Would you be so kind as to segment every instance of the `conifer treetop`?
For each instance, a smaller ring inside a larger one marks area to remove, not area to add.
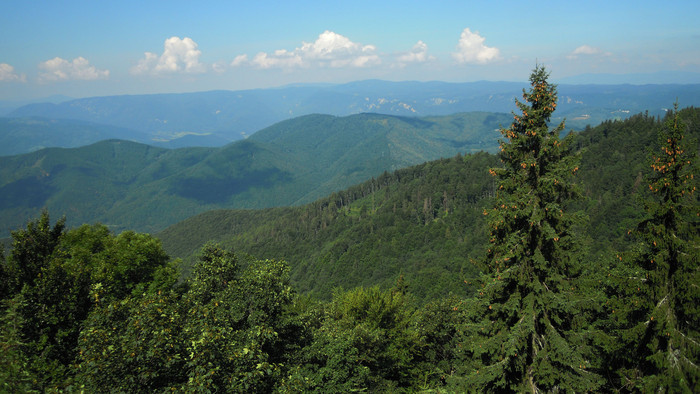
[[[505,138],[500,142],[502,168],[493,168],[489,172],[499,180],[494,207],[485,211],[491,228],[489,249],[484,262],[487,274],[481,278],[482,284],[467,313],[463,330],[467,347],[465,355],[468,370],[463,382],[468,388],[486,392],[554,391],[575,392],[593,390],[601,384],[600,376],[589,371],[591,354],[579,326],[572,323],[580,312],[581,304],[574,273],[580,257],[574,232],[575,215],[566,211],[567,202],[577,194],[573,178],[578,168],[578,158],[569,147],[571,137],[562,140],[558,137],[565,124],[550,129],[549,121],[556,107],[556,87],[547,81],[549,73],[539,64],[530,75],[530,91],[523,91],[523,101],[515,100],[521,114],[515,114],[511,127],[500,130]]]

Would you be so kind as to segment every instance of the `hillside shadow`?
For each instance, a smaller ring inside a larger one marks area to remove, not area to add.
[[[214,204],[227,202],[230,197],[244,192],[252,188],[269,188],[275,185],[292,182],[292,177],[291,173],[274,168],[259,170],[254,170],[246,173],[241,176],[233,178],[216,178],[212,177],[204,178],[187,178],[180,181],[173,186],[174,193],[182,197],[196,200],[203,203],[209,203]]]
[[[3,209],[23,207],[30,208],[42,207],[55,191],[55,188],[41,179],[33,178],[23,178],[0,187],[0,206]]]

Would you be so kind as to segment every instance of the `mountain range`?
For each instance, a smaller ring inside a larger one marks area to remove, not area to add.
[[[260,131],[246,139],[217,148],[192,148],[166,149],[124,140],[108,140],[77,148],[48,148],[20,155],[0,157],[0,236],[7,236],[10,230],[17,228],[46,208],[54,215],[67,215],[69,225],[100,221],[117,232],[126,229],[153,232],[203,211],[224,208],[262,208],[306,203],[389,171],[459,153],[496,150],[499,136],[498,127],[510,123],[511,116],[503,113],[471,112],[445,116],[409,117],[375,114],[360,114],[343,117],[327,115],[308,115],[281,122]]]
[[[247,137],[264,128],[286,119],[318,113],[340,116],[362,113],[375,113],[408,116],[447,115],[462,112],[480,111],[509,113],[514,107],[514,100],[520,98],[525,84],[516,82],[481,82],[459,83],[435,82],[392,82],[377,80],[369,80],[337,85],[293,85],[279,88],[233,91],[214,91],[190,93],[108,96],[29,104],[5,111],[5,116],[15,120],[0,122],[0,138],[4,143],[0,155],[20,154],[45,147],[75,147],[99,141],[105,137],[128,140],[169,148],[196,146],[218,147]],[[559,88],[559,104],[553,122],[558,122],[566,118],[568,127],[577,130],[610,119],[622,119],[647,110],[653,115],[660,115],[677,100],[684,106],[700,105],[700,85],[584,85],[562,84]],[[79,138],[67,131],[71,127],[84,130]],[[46,123],[43,127],[27,126],[42,121]],[[72,127],[68,121],[79,121]]]

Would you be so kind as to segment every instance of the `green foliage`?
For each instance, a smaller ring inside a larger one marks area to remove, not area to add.
[[[3,314],[0,321],[0,391],[10,393],[21,392],[25,393],[34,392],[33,388],[36,382],[36,378],[30,371],[27,359],[22,351],[23,342],[21,340],[21,329],[24,323],[21,316],[17,310],[19,300],[4,300],[1,310]]]
[[[104,391],[127,392],[149,392],[176,384],[184,379],[181,372],[186,366],[186,345],[182,333],[187,312],[178,302],[179,296],[171,291],[125,298],[108,304],[98,301],[89,316],[80,335],[76,374],[76,387],[90,392]]]
[[[403,272],[412,292],[419,299],[428,299],[463,290],[459,277],[473,272],[473,267],[463,256],[477,258],[487,240],[481,210],[493,191],[493,184],[482,168],[496,163],[496,158],[483,152],[473,155],[456,157],[384,174],[377,178],[308,205],[296,208],[281,208],[259,211],[215,211],[192,218],[159,234],[168,253],[185,257],[185,265],[190,259],[186,256],[210,238],[241,252],[278,259],[284,258],[290,262],[292,280],[301,291],[311,291],[320,298],[328,299],[334,287],[372,286],[378,284],[385,288],[391,287],[396,277]],[[181,271],[189,271],[186,264]]]
[[[41,271],[49,265],[50,259],[64,232],[65,226],[65,218],[60,220],[51,228],[49,215],[47,211],[43,211],[39,219],[28,223],[26,229],[19,230],[12,232],[13,243],[11,253],[7,261],[5,268],[7,279],[8,294],[16,294],[26,284],[31,286],[40,276]]]
[[[6,271],[6,263],[4,251],[4,245],[0,242],[0,299],[5,299],[9,292],[9,275]]]
[[[610,292],[615,295],[616,318],[614,324],[622,344],[611,359],[618,367],[620,378],[616,385],[627,390],[657,391],[661,390],[693,392],[700,388],[700,370],[697,366],[700,361],[700,334],[697,329],[700,325],[700,292],[696,286],[700,281],[698,266],[698,205],[695,193],[697,186],[697,171],[695,142],[690,143],[686,137],[687,128],[681,119],[677,108],[669,113],[659,134],[660,147],[648,162],[653,171],[647,178],[651,195],[645,202],[645,216],[633,233],[640,242],[621,265],[627,272],[627,276],[617,275],[623,279]],[[632,261],[631,265],[626,264],[628,259]]]
[[[312,344],[302,352],[304,356],[301,375],[308,391],[329,392],[343,392],[367,390],[378,391],[410,387],[416,379],[416,358],[420,344],[420,338],[414,324],[414,310],[404,293],[397,290],[382,291],[377,287],[359,288],[345,292],[336,291],[333,300],[323,308],[323,315],[320,326],[315,329]]]
[[[562,142],[559,137],[563,124],[550,130],[547,122],[556,107],[556,87],[547,82],[548,73],[539,65],[530,76],[531,90],[523,93],[524,102],[516,102],[523,115],[515,115],[511,128],[501,130],[507,140],[502,143],[500,157],[505,167],[490,170],[500,181],[493,209],[483,211],[488,216],[491,229],[491,244],[484,263],[488,274],[481,279],[482,286],[477,297],[467,306],[465,315],[463,353],[466,365],[465,376],[454,380],[461,387],[477,387],[484,391],[584,391],[598,388],[602,379],[585,369],[590,366],[590,352],[580,334],[583,328],[575,324],[580,308],[577,304],[574,278],[577,274],[578,259],[573,225],[575,216],[564,211],[566,202],[577,194],[571,178],[578,169],[578,160],[570,151],[571,136]]]
[[[81,334],[77,382],[89,391],[107,387],[116,392],[149,392],[167,389],[186,391],[268,392],[280,379],[298,340],[304,336],[298,335],[300,322],[288,311],[294,297],[288,281],[288,269],[284,263],[266,260],[251,261],[245,269],[240,269],[235,255],[211,243],[204,248],[185,293],[163,292],[134,296],[107,304],[100,302],[100,307],[93,310]]]
[[[157,240],[147,235],[127,232],[114,237],[103,225],[83,226],[77,229],[65,231],[63,218],[51,227],[49,214],[45,210],[40,218],[27,224],[26,229],[13,231],[13,248],[6,262],[2,263],[2,271],[6,273],[3,300],[8,303],[7,316],[18,316],[4,344],[11,347],[12,354],[20,355],[27,367],[26,373],[37,378],[32,381],[32,387],[38,389],[63,388],[70,383],[70,366],[77,355],[78,338],[83,324],[95,302],[119,299],[135,291],[144,291],[151,286],[151,291],[157,291],[157,286],[173,284],[177,275]]]
[[[437,388],[442,388],[450,376],[454,374],[459,362],[457,356],[460,345],[458,341],[460,336],[458,331],[463,315],[464,301],[461,297],[451,296],[434,300],[428,303],[417,311],[417,330],[421,338],[417,361],[418,369],[420,376],[415,386],[422,389]]]

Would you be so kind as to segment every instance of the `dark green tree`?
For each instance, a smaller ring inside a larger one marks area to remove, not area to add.
[[[170,291],[162,291],[157,293],[129,296],[122,300],[110,302],[103,302],[96,297],[95,306],[83,326],[78,343],[79,354],[75,370],[76,376],[75,388],[87,392],[150,392],[159,391],[185,383],[187,379],[186,373],[187,343],[183,330],[188,316],[185,304],[181,303],[181,298],[177,293]]]
[[[18,300],[8,299],[0,305],[2,313],[0,316],[0,392],[7,393],[23,393],[36,392],[32,390],[36,384],[37,378],[30,370],[27,358],[22,350],[24,344],[21,340],[21,329],[23,325],[22,317],[17,311],[19,304]]]
[[[645,201],[646,218],[640,222],[634,232],[641,242],[632,260],[636,273],[628,276],[628,292],[618,301],[620,335],[622,346],[617,361],[621,378],[619,385],[627,390],[638,391],[699,392],[700,385],[700,283],[698,218],[700,214],[696,191],[697,186],[695,162],[697,143],[693,144],[685,138],[686,126],[680,118],[677,103],[669,114],[659,135],[661,149],[649,159],[652,173],[648,178],[651,197]]]
[[[370,288],[357,288],[346,292],[336,291],[333,300],[324,307],[322,320],[314,332],[313,342],[303,351],[304,359],[300,378],[306,383],[305,391],[326,392],[341,392],[362,391],[383,392],[408,388],[413,384],[416,377],[416,357],[420,343],[419,334],[413,325],[414,317],[414,309],[408,304],[409,297],[398,288],[382,291],[377,286]]]
[[[6,299],[9,294],[9,279],[6,264],[4,249],[4,245],[0,242],[0,300]]]
[[[582,332],[586,327],[581,320],[575,278],[578,271],[579,257],[574,229],[577,216],[566,211],[566,204],[578,194],[572,179],[578,168],[578,157],[571,153],[571,135],[563,140],[559,136],[564,127],[563,123],[550,130],[548,123],[557,103],[556,86],[548,82],[548,72],[541,66],[537,66],[530,75],[531,89],[523,92],[524,102],[515,100],[521,114],[515,115],[511,127],[500,130],[506,139],[501,142],[500,158],[504,167],[489,170],[499,181],[494,208],[483,212],[488,216],[491,230],[490,245],[484,266],[487,272],[476,297],[467,308],[466,324],[462,327],[465,337],[460,346],[467,371],[452,382],[467,388],[490,392],[513,391],[554,391],[577,392],[595,390],[601,383],[600,377],[590,371],[591,355]]]
[[[51,226],[48,211],[43,211],[39,219],[28,222],[26,229],[17,230],[12,232],[12,248],[4,269],[6,276],[6,292],[10,295],[18,293],[25,284],[31,286],[40,276],[41,271],[48,266],[54,252],[65,232],[65,218],[61,219]]]
[[[97,300],[99,306],[92,311],[81,333],[76,386],[87,391],[101,391],[106,387],[117,392],[150,392],[167,390],[187,392],[270,392],[281,379],[290,361],[287,357],[299,337],[293,326],[298,324],[289,311],[293,296],[285,263],[267,260],[252,260],[241,269],[236,254],[209,243],[203,250],[184,294],[168,291],[130,295],[126,299],[104,304]]]
[[[417,361],[419,365],[420,380],[416,386],[424,391],[431,388],[444,387],[447,377],[453,374],[456,366],[457,340],[459,339],[458,330],[464,302],[455,295],[433,301],[418,310],[418,331],[421,338]]]
[[[84,322],[93,307],[100,299],[115,300],[139,289],[146,291],[158,277],[158,285],[172,284],[177,276],[157,240],[148,235],[129,232],[114,236],[102,225],[85,225],[77,229],[65,231],[63,218],[51,227],[49,216],[45,210],[39,219],[29,222],[26,228],[12,232],[13,246],[7,262],[3,264],[4,303],[9,309],[2,315],[17,316],[11,328],[17,335],[4,337],[0,346],[8,346],[12,354],[22,356],[27,375],[34,376],[32,387],[39,390],[64,389],[71,383],[71,367],[78,353],[78,338]]]

